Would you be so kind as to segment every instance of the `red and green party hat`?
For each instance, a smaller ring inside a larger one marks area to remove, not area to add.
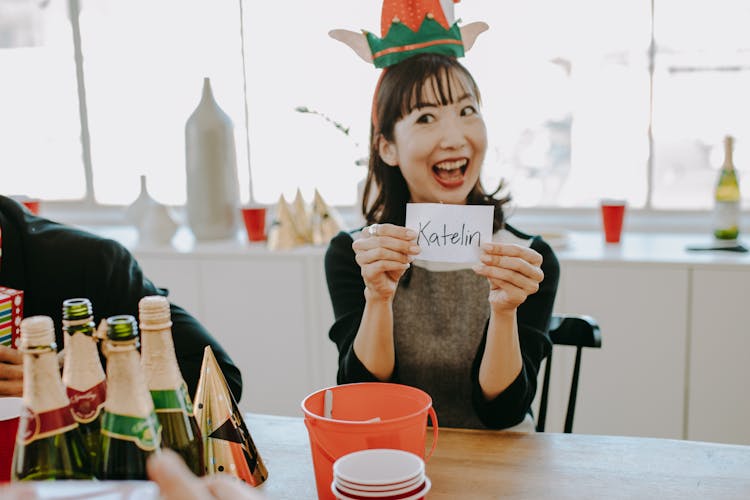
[[[465,51],[470,49],[478,35],[489,28],[486,23],[476,21],[460,28],[454,19],[453,4],[460,0],[384,0],[381,18],[381,37],[365,30],[361,33],[344,30],[331,30],[330,35],[334,38],[347,44],[362,58],[380,68],[391,66],[419,53],[437,53],[455,57],[462,57]]]

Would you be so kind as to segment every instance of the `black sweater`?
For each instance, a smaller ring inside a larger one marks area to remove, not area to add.
[[[466,372],[472,383],[471,405],[480,424],[490,428],[505,428],[519,424],[528,413],[536,391],[538,369],[541,362],[551,349],[551,343],[547,334],[559,277],[559,265],[553,251],[541,238],[528,236],[506,225],[507,230],[515,237],[528,242],[529,246],[543,256],[542,270],[545,276],[537,293],[531,296],[518,308],[517,318],[523,366],[517,378],[499,395],[491,401],[485,401],[478,380],[479,365],[484,351],[487,332],[486,324],[473,360],[467,360]],[[332,240],[326,254],[325,267],[329,290],[334,310],[335,322],[328,335],[337,345],[339,353],[338,383],[377,381],[357,357],[353,349],[353,342],[359,327],[365,304],[364,292],[365,286],[352,247],[352,235],[342,232]],[[391,382],[402,383],[399,377],[399,353],[397,349],[395,367]],[[431,296],[423,299],[435,303]],[[404,286],[405,274],[399,287]],[[439,369],[434,376],[440,377]],[[437,407],[439,420],[441,411]]]
[[[103,318],[120,314],[129,314],[138,317],[138,301],[146,295],[168,295],[166,290],[158,288],[146,278],[133,256],[119,243],[30,214],[12,199],[0,196],[0,228],[2,232],[2,254],[0,258],[0,285],[24,291],[24,316],[43,315],[51,317],[55,325],[57,346],[62,347],[62,301],[69,298],[84,297],[92,301],[96,325]],[[180,307],[172,304],[171,309],[173,337],[177,360],[192,397],[196,390],[205,346],[210,345],[234,396],[239,401],[242,389],[241,374],[225,351],[197,320]]]

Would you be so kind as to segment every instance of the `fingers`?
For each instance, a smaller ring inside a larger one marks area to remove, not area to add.
[[[483,254],[479,259],[486,267],[503,272],[499,272],[496,277],[505,279],[514,283],[518,280],[518,285],[528,280],[538,283],[542,281],[544,277],[543,272],[540,267],[532,265],[522,259],[511,257],[500,257]],[[515,274],[518,278],[512,278]]]
[[[518,245],[512,244],[496,243],[492,242],[490,243],[483,243],[481,246],[482,251],[488,255],[514,257],[520,258],[533,266],[541,266],[543,260],[542,255],[530,248]]]
[[[491,288],[493,289],[502,287],[502,282],[522,291],[527,295],[535,294],[539,289],[539,284],[541,280],[533,279],[521,273],[511,270],[483,264],[474,265],[474,270],[477,274],[488,278],[491,282]]]
[[[403,227],[390,224],[380,224],[377,236],[371,235],[369,231],[362,231],[360,238],[353,242],[352,246],[356,254],[357,261],[360,266],[382,260],[389,260],[404,263],[412,261],[414,256],[421,252],[416,242],[416,232]]]
[[[0,345],[0,362],[8,363],[18,365],[22,365],[23,361],[23,355],[16,349],[4,345]]]
[[[265,497],[257,492],[253,491],[251,487],[234,477],[227,474],[217,474],[206,478],[206,485],[208,489],[213,496],[213,498],[225,500],[260,500]]]
[[[0,346],[0,396],[22,396],[23,392],[23,375],[22,354],[15,349],[5,346]]]
[[[378,236],[369,235],[366,231],[362,232],[360,238],[354,241],[353,248],[357,253],[366,252],[375,249],[384,249],[406,255],[415,255],[419,253],[419,248],[416,244],[416,232],[400,227],[388,225],[382,225],[382,227],[389,226],[394,229],[389,229],[390,234],[382,234]]]
[[[477,264],[474,269],[477,274],[489,278],[492,290],[503,289],[508,296],[514,296],[511,302],[517,303],[523,302],[527,296],[536,293],[539,288],[539,283],[544,279],[544,274],[540,267],[543,259],[539,253],[529,248],[511,244],[493,243],[484,243],[482,247],[482,253],[480,257],[481,264]]]
[[[148,477],[158,485],[163,500],[198,500],[211,498],[206,486],[188,469],[181,457],[171,450],[163,448],[160,453],[156,453],[150,456],[147,463],[147,469]]]
[[[384,260],[381,260],[362,267],[362,275],[366,283],[374,280],[380,275],[384,273],[391,272],[397,273],[405,271],[411,264]]]
[[[34,485],[28,484],[22,484],[17,482],[11,485],[0,485],[0,497],[4,500],[27,500],[40,498],[37,494],[37,489]]]
[[[14,380],[8,381],[4,380],[0,380],[0,396],[15,396],[19,397],[23,396],[23,380]]]
[[[420,250],[416,242],[417,235],[415,231],[399,226],[391,224],[375,224],[364,229],[357,240],[353,242],[352,247],[355,252],[355,259],[361,269],[361,273],[366,287],[366,299],[390,299],[395,292],[398,281]]]
[[[180,456],[168,449],[162,449],[160,453],[156,453],[150,456],[147,463],[147,471],[149,478],[157,484],[160,490],[161,496],[164,500],[203,500],[212,498],[224,500],[261,500],[263,496],[252,491],[251,487],[243,483],[235,477],[225,474],[219,474],[200,479],[189,470]]]
[[[366,288],[372,295],[366,295],[366,298],[378,299],[387,299],[392,298],[395,293],[399,279],[410,265],[391,261],[379,261],[361,268],[361,272]]]
[[[398,239],[407,240],[416,239],[417,233],[413,230],[404,227],[385,223],[387,224],[373,224],[364,228],[360,234],[365,238],[373,238],[390,237]]]

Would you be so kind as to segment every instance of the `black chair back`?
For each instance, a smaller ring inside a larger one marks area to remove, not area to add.
[[[537,431],[542,433],[545,429],[549,387],[552,359],[552,354],[555,345],[566,345],[576,347],[576,355],[564,427],[564,433],[571,433],[572,431],[576,403],[582,351],[583,347],[594,348],[601,348],[601,334],[600,329],[595,319],[589,316],[577,315],[556,315],[551,320],[549,334],[553,344],[553,348],[548,357],[544,369],[543,384],[537,421]]]

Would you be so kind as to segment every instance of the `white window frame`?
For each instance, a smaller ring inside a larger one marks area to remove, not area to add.
[[[84,199],[72,201],[44,201],[44,215],[66,223],[88,226],[125,224],[123,206],[98,204],[94,196],[93,169],[89,134],[79,20],[80,6],[79,0],[67,0],[74,44],[74,59],[78,91],[85,190]],[[654,0],[651,0],[652,27],[650,45],[648,51],[648,66],[650,86],[649,122],[648,133],[649,152],[647,160],[647,194],[644,208],[628,210],[626,217],[626,230],[645,232],[665,231],[670,232],[711,232],[711,210],[682,211],[653,209],[652,202],[654,160],[653,156],[654,142],[651,125],[653,117],[653,84],[656,49],[653,26]],[[545,229],[568,230],[598,230],[601,224],[598,208],[574,208],[556,207],[534,208],[524,207],[510,210],[510,221],[529,231]],[[341,206],[337,207],[346,221],[356,225],[359,215],[359,206]],[[750,230],[750,210],[744,209],[741,224],[743,232]],[[238,147],[247,147],[249,158],[250,143],[238,144]],[[174,207],[178,216],[182,215],[182,207]],[[247,128],[248,120],[246,104],[244,120]],[[244,0],[238,0],[241,14]],[[244,32],[241,32],[242,42],[244,48]],[[246,61],[243,50],[243,68]],[[244,168],[251,169],[249,162]]]

